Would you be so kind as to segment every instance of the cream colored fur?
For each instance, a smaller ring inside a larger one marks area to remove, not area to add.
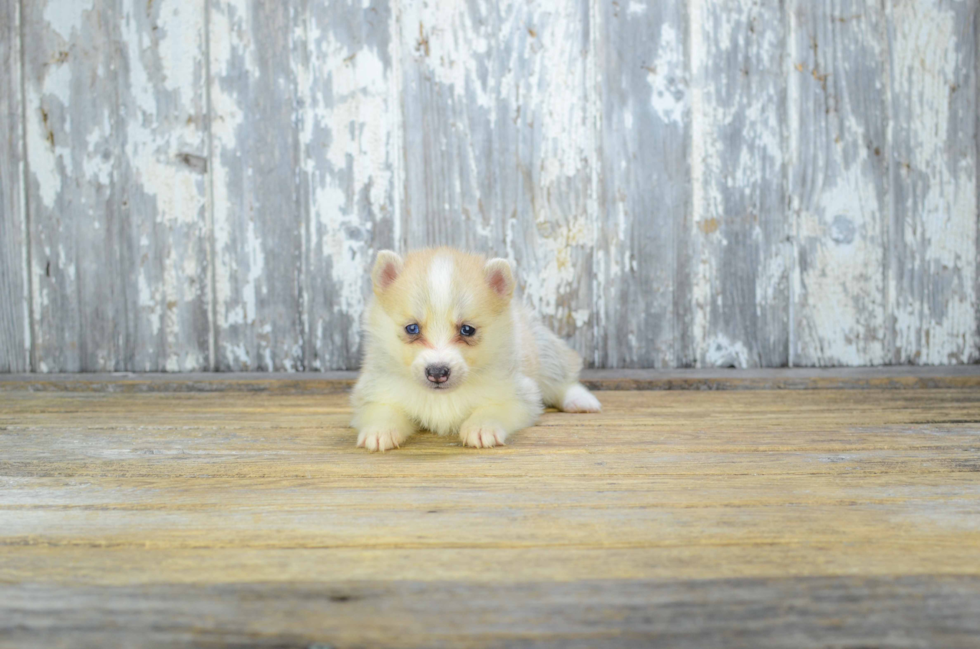
[[[480,448],[504,444],[510,434],[533,424],[547,405],[571,412],[599,412],[599,402],[578,380],[582,359],[513,298],[515,281],[510,265],[505,259],[486,259],[447,248],[411,252],[404,260],[392,251],[380,251],[372,273],[374,294],[364,318],[366,352],[361,375],[353,391],[352,402],[355,412],[351,425],[358,430],[358,445],[377,452],[400,446],[413,433],[422,429],[445,435],[458,435],[465,445]],[[426,378],[426,366],[450,368],[449,380],[437,386]],[[475,327],[477,333],[469,338],[459,333],[463,324]],[[404,328],[417,323],[421,333],[412,337]]]

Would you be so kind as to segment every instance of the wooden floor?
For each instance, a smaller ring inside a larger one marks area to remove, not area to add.
[[[536,427],[515,435],[505,448],[472,451],[449,439],[422,433],[398,451],[372,455],[354,447],[346,395],[263,392],[172,393],[34,392],[0,389],[0,647],[200,646],[281,647],[648,647],[980,647],[980,389],[673,391],[602,392],[602,415],[545,414]]]

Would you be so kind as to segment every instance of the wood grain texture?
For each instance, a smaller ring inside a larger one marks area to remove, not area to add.
[[[204,2],[98,2],[85,3],[52,1],[25,5],[26,146],[30,175],[29,187],[36,368],[41,371],[194,370],[208,367],[208,329],[206,187],[204,176],[206,135]]]
[[[399,45],[402,58],[402,104],[404,127],[404,197],[400,244],[408,248],[451,244],[512,259],[516,264],[522,296],[561,337],[571,340],[591,364],[594,337],[592,252],[595,239],[596,213],[595,106],[591,104],[596,61],[592,45],[590,2],[581,0],[549,7],[517,1],[485,4],[470,2],[407,3],[402,10]]]
[[[5,2],[0,159],[0,372],[149,371],[325,371],[357,368],[361,352],[359,321],[368,297],[367,270],[377,249],[453,244],[515,261],[524,299],[594,367],[744,367],[970,363],[980,360],[980,131],[979,127],[980,15],[976,2],[958,0],[764,0],[531,3],[470,0],[264,3],[253,0],[106,0]]]
[[[355,369],[361,364],[361,318],[371,291],[369,270],[377,250],[396,248],[395,229],[398,225],[396,186],[399,116],[397,68],[392,63],[392,32],[397,36],[393,7],[386,1],[366,3],[309,3],[307,23],[308,72],[302,89],[306,94],[302,136],[304,174],[309,185],[310,216],[307,288],[310,330],[307,339],[307,367],[316,370]]]
[[[796,253],[793,281],[791,364],[804,366],[877,365],[890,360],[886,296],[886,255],[890,206],[888,190],[888,52],[885,10],[879,3],[847,0],[830,2],[793,2],[788,5],[791,71],[788,85],[789,197]]]
[[[103,22],[104,6],[40,1],[23,6],[23,32],[30,45],[24,48],[26,147],[30,175],[28,179],[32,262],[36,369],[43,372],[54,369],[66,371],[120,369],[117,364],[126,331],[113,328],[113,316],[126,309],[121,300],[114,300],[113,283],[126,275],[120,267],[119,254],[129,254],[124,248],[114,254],[108,248],[121,239],[118,197],[112,196],[112,172],[119,150],[112,54],[110,30],[119,25],[113,13]],[[86,182],[73,182],[76,171]],[[81,169],[87,159],[90,165],[88,174]]]
[[[238,647],[455,647],[675,647],[718,648],[745,647],[910,646],[974,647],[980,628],[980,580],[973,578],[879,578],[831,577],[802,579],[705,580],[682,582],[646,580],[569,583],[471,584],[410,582],[358,582],[339,584],[249,584],[203,587],[0,587],[0,609],[17,607],[19,624],[0,629],[7,639],[6,646],[103,647],[123,642],[129,646],[232,645]],[[207,616],[207,628],[201,629],[201,616]]]
[[[27,249],[28,243],[24,186],[23,123],[20,3],[16,0],[0,0],[0,372],[23,372],[31,369],[30,349],[31,343]]]
[[[894,636],[926,646],[970,646],[976,637],[980,591],[980,490],[975,453],[980,394],[976,389],[716,392],[604,392],[604,413],[584,416],[550,412],[505,448],[478,451],[423,433],[395,452],[372,455],[354,447],[346,396],[231,392],[219,394],[0,393],[0,635],[9,646],[168,646],[182,643],[306,647],[315,641],[336,646],[810,646],[847,645],[888,646]]]
[[[891,15],[888,32],[891,93],[891,171],[889,179],[894,194],[888,262],[889,302],[894,351],[891,360],[897,363],[962,363],[980,360],[980,328],[975,317],[978,295],[977,257],[978,219],[977,173],[978,163],[977,124],[978,99],[977,70],[977,3],[934,0],[888,2]]]
[[[215,265],[215,322],[216,370],[301,370],[305,368],[306,298],[304,287],[306,231],[309,205],[301,170],[301,97],[300,80],[305,74],[306,42],[302,9],[293,3],[270,3],[247,0],[216,0],[209,5],[210,79]]]
[[[786,37],[781,3],[774,0],[728,0],[720,3],[691,0],[692,134],[692,226],[688,232],[691,249],[692,304],[694,331],[692,351],[698,366],[740,367],[781,366],[788,364],[789,326],[789,283],[792,260],[784,183],[784,134]]]
[[[599,31],[601,79],[601,183],[602,197],[595,254],[597,284],[595,309],[597,314],[596,363],[598,367],[673,367],[693,364],[685,350],[690,349],[690,283],[687,278],[687,230],[690,226],[690,138],[689,83],[686,51],[688,29],[686,6],[680,2],[646,3],[612,3],[601,3]]]

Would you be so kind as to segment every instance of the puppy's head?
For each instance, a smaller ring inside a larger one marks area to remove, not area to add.
[[[372,273],[372,279],[377,308],[371,323],[372,343],[379,345],[395,366],[391,370],[406,373],[421,385],[435,391],[449,391],[460,386],[472,375],[501,362],[501,357],[509,355],[512,327],[509,308],[515,284],[510,264],[504,259],[486,259],[446,248],[413,252],[404,259],[388,250],[379,252]]]

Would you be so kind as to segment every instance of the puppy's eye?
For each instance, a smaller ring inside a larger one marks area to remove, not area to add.
[[[460,328],[460,334],[465,337],[473,336],[476,332],[475,328],[469,325],[464,324]]]
[[[405,327],[405,331],[410,335],[418,335],[420,331],[419,324],[411,324]]]

